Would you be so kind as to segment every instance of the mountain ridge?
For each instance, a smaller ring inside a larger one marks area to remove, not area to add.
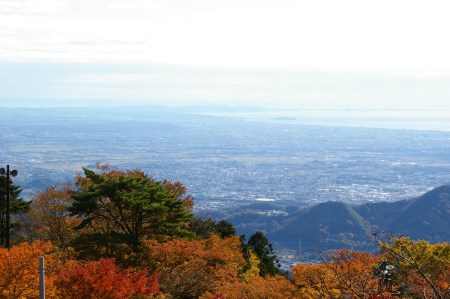
[[[285,248],[298,249],[300,243],[304,251],[325,250],[344,248],[359,250],[370,250],[376,247],[375,242],[371,236],[372,232],[387,232],[397,235],[405,235],[417,240],[424,240],[434,243],[450,241],[450,185],[443,185],[412,199],[390,202],[352,204],[336,201],[330,201],[297,208],[289,207],[281,208],[285,213],[272,214],[243,208],[241,212],[229,216],[228,220],[235,225],[239,233],[249,235],[258,230],[264,231],[273,243]],[[278,207],[274,203],[271,207],[275,210]]]

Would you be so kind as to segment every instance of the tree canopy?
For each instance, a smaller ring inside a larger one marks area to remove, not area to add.
[[[50,241],[61,249],[67,250],[70,244],[70,241],[76,237],[79,233],[74,228],[80,224],[81,218],[69,215],[68,208],[73,203],[71,186],[67,184],[68,185],[57,186],[47,189],[39,193],[32,202],[28,214],[32,224],[28,226],[32,235],[30,239],[38,238],[42,240]]]
[[[116,171],[105,169],[100,173],[84,168],[84,176],[79,176],[76,181],[77,190],[73,193],[73,202],[69,209],[72,216],[77,216],[82,219],[78,228],[84,230],[77,239],[79,245],[88,246],[84,249],[94,250],[101,256],[111,256],[120,245],[128,245],[135,253],[143,240],[153,239],[161,241],[175,237],[185,237],[193,235],[188,229],[188,224],[192,217],[190,203],[183,197],[184,191],[180,186],[157,181],[147,176],[141,171],[137,170],[129,171]]]

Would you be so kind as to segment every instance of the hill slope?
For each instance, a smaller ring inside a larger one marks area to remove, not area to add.
[[[288,214],[279,214],[271,215],[255,211],[251,212],[247,208],[245,213],[237,213],[228,218],[237,228],[239,232],[248,235],[260,230],[267,234],[271,241],[283,247],[296,249],[300,241],[304,251],[310,251],[318,249],[323,250],[345,248],[364,250],[374,248],[375,244],[371,237],[371,231],[388,231],[398,235],[407,235],[414,239],[421,239],[433,242],[450,242],[450,185],[446,185],[434,189],[417,198],[393,202],[370,203],[359,205],[351,205],[340,202],[327,202],[307,207],[303,207],[295,209],[291,207],[285,210]]]

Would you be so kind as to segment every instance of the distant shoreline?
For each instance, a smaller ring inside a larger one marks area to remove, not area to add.
[[[82,101],[72,106],[50,104],[41,103],[33,105],[29,103],[23,105],[19,102],[12,101],[10,106],[0,106],[0,111],[4,109],[49,110],[55,109],[62,110],[81,109],[101,109],[114,110],[127,109],[134,110],[142,108],[158,109],[178,111],[187,114],[197,114],[207,116],[239,118],[243,120],[275,123],[313,125],[336,127],[353,127],[381,129],[390,129],[432,131],[450,131],[450,110],[430,109],[426,110],[418,109],[369,109],[327,108],[323,109],[315,108],[296,109],[247,106],[197,105],[180,106],[160,105],[126,105],[119,101],[112,101],[108,107],[103,107],[89,101]]]
[[[286,123],[310,125],[335,126],[386,129],[424,130],[439,131],[450,131],[450,110],[408,110],[394,109],[390,110],[372,109],[306,109],[302,110],[267,110],[262,112],[234,113],[202,113],[203,115],[229,117],[235,117],[252,121],[260,121],[276,123]]]

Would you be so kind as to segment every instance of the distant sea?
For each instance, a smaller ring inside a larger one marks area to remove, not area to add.
[[[362,110],[340,109],[306,109],[302,110],[298,109],[285,110],[280,109],[278,110],[266,110],[262,111],[241,113],[237,112],[215,113],[204,113],[209,115],[224,116],[241,118],[247,120],[280,123],[299,123],[307,125],[339,126],[373,128],[398,129],[450,131],[450,110]]]

